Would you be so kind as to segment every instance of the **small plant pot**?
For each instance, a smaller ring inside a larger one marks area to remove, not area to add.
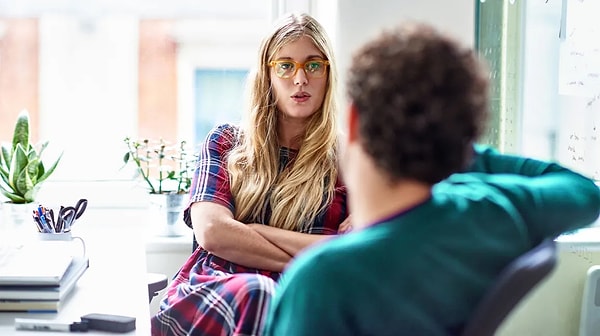
[[[36,232],[37,230],[32,215],[33,210],[37,209],[37,204],[33,203],[18,204],[9,202],[0,203],[0,209],[1,215],[0,226],[5,228],[10,231]]]
[[[183,234],[182,230],[186,229],[185,225],[183,222],[183,211],[189,196],[186,194],[180,194],[171,193],[167,194],[150,194],[149,214],[151,215],[151,220],[158,226],[158,235],[171,237],[182,236]]]

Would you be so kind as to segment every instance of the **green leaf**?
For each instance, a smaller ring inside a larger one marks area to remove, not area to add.
[[[14,190],[18,190],[17,183],[22,171],[23,171],[27,165],[27,156],[23,148],[19,142],[15,148],[13,153],[10,167],[9,172],[9,184]]]
[[[0,167],[0,177],[5,184],[8,185],[9,185],[9,175],[8,171],[5,170]],[[2,187],[1,184],[0,187]]]
[[[44,151],[50,142],[46,141],[41,144],[39,153],[36,153],[37,156],[40,157],[41,157]],[[32,147],[32,150],[35,154],[35,151],[36,151],[34,147]]]
[[[39,184],[44,181],[53,173],[56,168],[62,157],[63,153],[61,153],[57,160],[52,164],[48,170],[44,171],[44,173],[37,179],[37,183]]]
[[[16,181],[16,192],[20,195],[24,195],[35,186],[32,179],[27,170],[28,169],[24,169],[18,176],[17,180]]]
[[[37,157],[33,157],[35,158],[30,159],[27,166],[26,165],[25,169],[27,172],[27,174],[31,180],[32,184],[34,185],[37,183],[39,175],[40,175],[38,171],[43,169],[43,164],[42,166],[40,159]]]
[[[15,194],[7,191],[1,188],[0,187],[0,192],[6,197],[14,203],[27,203],[25,198]]]
[[[4,145],[3,146],[2,144],[0,157],[2,158],[0,161],[0,167],[8,171],[9,166],[11,161],[11,149]]]
[[[8,192],[14,193],[14,189],[9,185],[8,173],[0,172],[1,179],[0,182],[0,190],[2,190]]]
[[[10,151],[4,146],[2,146],[0,156],[0,177],[1,175],[4,181],[8,184],[8,180],[10,159]]]
[[[23,203],[30,203],[34,202],[37,194],[41,186],[41,184],[39,183],[35,185],[25,193],[24,198],[25,202]]]
[[[39,164],[36,170],[36,173],[35,177],[39,182],[39,180],[45,173],[45,169],[44,165],[42,161],[39,161]]]
[[[13,152],[16,147],[19,143],[24,148],[29,148],[29,114],[27,110],[22,110],[18,116],[14,131],[13,138],[12,146]]]

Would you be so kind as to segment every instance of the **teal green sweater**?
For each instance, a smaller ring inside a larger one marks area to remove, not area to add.
[[[265,335],[284,336],[305,335],[445,335],[465,322],[484,293],[502,268],[545,238],[588,225],[598,217],[600,208],[600,193],[593,181],[556,164],[500,154],[477,146],[478,154],[469,172],[453,175],[433,188],[431,198],[424,203],[356,232],[338,237],[305,252],[285,271],[271,305]]]

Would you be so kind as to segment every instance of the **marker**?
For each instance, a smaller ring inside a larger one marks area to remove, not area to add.
[[[47,223],[45,219],[44,208],[40,205],[38,208],[38,218],[39,218],[41,223],[44,228],[44,232],[47,233],[54,233],[54,231],[52,227]]]
[[[33,216],[34,222],[36,225],[39,232],[44,232],[44,228],[37,214],[36,210],[33,210]]]
[[[15,318],[15,326],[16,330],[44,331],[56,331],[69,332],[88,331],[88,324],[80,322],[67,323],[50,320],[37,319]]]

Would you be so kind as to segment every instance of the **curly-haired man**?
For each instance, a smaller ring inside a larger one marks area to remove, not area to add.
[[[488,74],[473,51],[427,25],[415,23],[406,23],[394,30],[384,32],[357,51],[350,67],[347,86],[349,102],[347,121],[348,131],[342,163],[342,170],[347,187],[354,232],[328,241],[308,250],[296,259],[283,275],[280,286],[271,305],[267,325],[268,335],[445,335],[459,331],[499,272],[510,262],[545,239],[590,224],[598,217],[600,209],[600,193],[593,181],[557,164],[503,154],[475,143],[484,129],[488,105]]]

